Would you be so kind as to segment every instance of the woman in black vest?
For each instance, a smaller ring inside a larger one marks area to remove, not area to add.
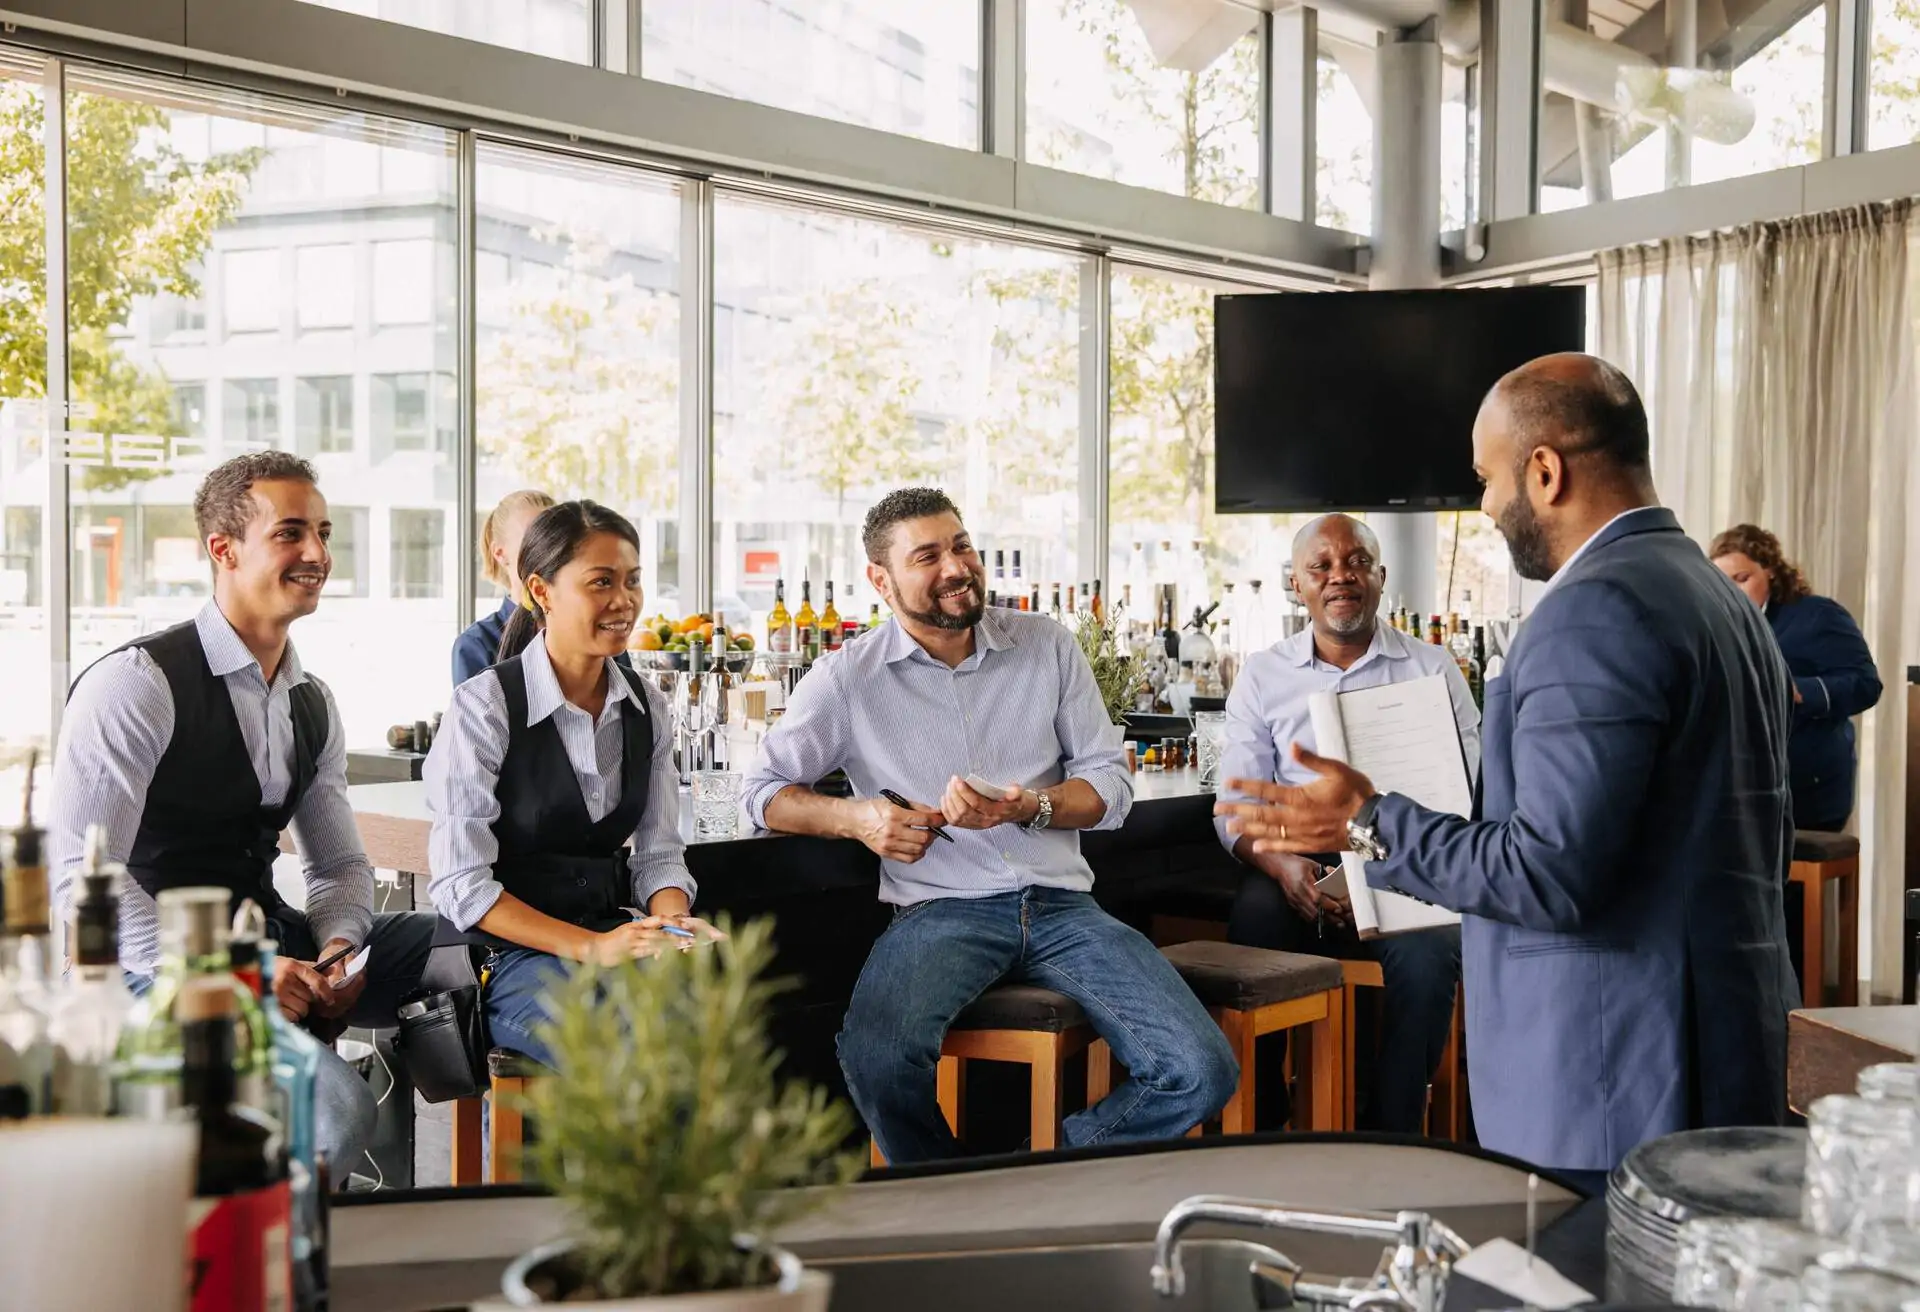
[[[457,687],[424,768],[430,814],[431,896],[438,913],[491,949],[484,1003],[494,1042],[552,1064],[533,1029],[544,1017],[541,994],[563,961],[612,961],[645,956],[713,932],[689,914],[696,887],[685,866],[668,709],[660,694],[613,660],[624,650],[642,609],[637,532],[626,518],[589,500],[563,502],[541,513],[528,530],[517,562],[529,603],[506,625],[498,664]]]

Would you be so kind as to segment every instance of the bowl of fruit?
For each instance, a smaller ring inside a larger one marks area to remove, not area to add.
[[[744,674],[752,665],[755,655],[755,643],[751,634],[717,632],[711,615],[695,614],[676,621],[663,615],[643,621],[636,631],[633,653],[634,664],[641,668],[686,669],[692,644],[697,641],[702,645],[709,669],[716,665],[721,655],[716,649],[717,639],[724,634],[726,644],[725,661],[728,671]]]

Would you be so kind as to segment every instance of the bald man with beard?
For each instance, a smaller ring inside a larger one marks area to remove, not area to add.
[[[1518,573],[1548,585],[1485,694],[1484,774],[1474,817],[1445,816],[1376,789],[1362,774],[1294,745],[1292,756],[1314,773],[1307,783],[1248,782],[1257,803],[1222,806],[1257,854],[1352,848],[1367,855],[1369,881],[1461,912],[1472,1104],[1481,1144],[1551,1169],[1594,1190],[1636,1144],[1686,1128],[1778,1124],[1785,1118],[1786,1022],[1794,993],[1781,902],[1792,844],[1787,745],[1792,718],[1789,675],[1764,620],[1656,501],[1645,410],[1619,370],[1589,355],[1546,356],[1506,376],[1486,398],[1473,430],[1474,465],[1486,488],[1482,506],[1507,540]]]
[[[1294,539],[1290,571],[1312,622],[1303,632],[1249,657],[1227,700],[1227,738],[1222,755],[1221,774],[1303,784],[1315,776],[1287,754],[1291,742],[1315,745],[1307,703],[1316,692],[1360,690],[1442,674],[1447,681],[1469,771],[1478,769],[1480,716],[1466,681],[1446,649],[1412,639],[1377,620],[1387,575],[1377,538],[1365,524],[1339,513],[1308,522]],[[1234,944],[1380,963],[1384,994],[1377,1058],[1359,1081],[1361,1128],[1411,1134],[1422,1130],[1428,1087],[1447,1040],[1460,968],[1460,931],[1447,927],[1366,940],[1355,935],[1347,900],[1328,896],[1315,887],[1324,867],[1338,864],[1337,852],[1308,855],[1255,851],[1254,840],[1229,831],[1224,820],[1216,822],[1223,846],[1246,867],[1227,930]],[[1261,1124],[1278,1121],[1278,1104],[1257,1111]],[[1259,1082],[1257,1088],[1281,1093],[1285,1085],[1278,1079]],[[1283,1051],[1284,1033],[1262,1042]]]

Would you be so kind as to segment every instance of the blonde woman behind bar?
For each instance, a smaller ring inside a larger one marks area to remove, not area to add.
[[[452,652],[452,678],[455,687],[496,662],[504,627],[521,601],[521,585],[514,568],[526,530],[541,513],[555,504],[554,498],[543,490],[523,489],[507,494],[494,508],[483,525],[479,545],[485,579],[507,593],[496,611],[473,622],[457,639]]]

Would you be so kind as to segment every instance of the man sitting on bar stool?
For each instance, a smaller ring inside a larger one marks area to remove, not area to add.
[[[888,1161],[901,1164],[954,1156],[960,1149],[936,1102],[936,1070],[945,1033],[959,1012],[1001,982],[1043,985],[1077,1002],[1130,1077],[1099,1103],[1066,1119],[1062,1141],[1071,1146],[1179,1136],[1223,1107],[1237,1086],[1237,1065],[1224,1037],[1173,968],[1145,938],[1097,908],[1075,830],[1119,828],[1132,804],[1131,780],[1086,660],[1069,631],[1044,616],[985,606],[986,571],[954,504],[938,489],[895,490],[869,511],[863,529],[868,579],[895,613],[876,633],[821,658],[796,688],[746,785],[746,808],[757,825],[790,832],[859,839],[881,858],[881,899],[896,907],[856,986],[837,1046],[850,1093]],[[809,785],[843,767],[857,796],[826,798]],[[967,775],[1009,785],[1004,795],[983,794],[964,782]]]
[[[270,451],[240,455],[211,470],[196,493],[194,517],[213,570],[213,597],[193,619],[127,644],[89,667],[71,689],[56,766],[49,830],[56,902],[67,915],[88,823],[105,826],[109,857],[126,864],[132,885],[120,897],[120,962],[136,994],[151,986],[160,950],[156,895],[166,888],[222,885],[236,906],[249,897],[263,908],[280,951],[272,988],[284,1016],[332,1040],[346,1024],[390,1028],[399,999],[419,984],[435,922],[427,913],[374,914],[374,880],[347,800],[343,728],[330,690],[305,671],[288,638],[290,624],[316,609],[331,569],[329,512],[310,464],[290,454]],[[372,1141],[377,1113],[373,1092],[345,1061],[323,1043],[316,1087],[316,1142],[342,1186]],[[304,911],[289,906],[273,887],[281,831],[290,828],[297,839],[304,876]],[[343,959],[322,976],[314,963],[349,945],[373,948],[365,970],[348,980]]]
[[[1420,642],[1376,622],[1386,574],[1377,537],[1367,526],[1341,514],[1329,514],[1306,524],[1294,538],[1291,568],[1312,623],[1300,633],[1248,658],[1227,702],[1227,733],[1220,778],[1256,778],[1299,784],[1316,777],[1287,754],[1291,742],[1314,746],[1307,701],[1315,693],[1370,688],[1442,674],[1446,678],[1470,775],[1478,772],[1480,715],[1458,666],[1445,648]],[[1231,943],[1380,963],[1385,992],[1378,1058],[1370,1091],[1363,1089],[1362,1127],[1397,1133],[1420,1133],[1427,1089],[1446,1045],[1460,970],[1460,931],[1456,925],[1361,941],[1353,931],[1349,904],[1318,889],[1324,859],[1276,852],[1256,853],[1252,839],[1235,834],[1222,817],[1214,822],[1226,849],[1249,868],[1235,899],[1227,931]],[[1262,1123],[1278,1121],[1278,1109],[1263,1109]],[[1282,1091],[1276,1079],[1260,1087]]]

